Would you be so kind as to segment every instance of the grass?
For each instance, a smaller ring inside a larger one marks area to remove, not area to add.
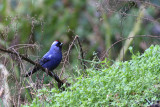
[[[97,106],[129,106],[127,107],[134,106],[146,106],[149,104],[145,101],[148,100],[152,102],[160,99],[160,87],[156,87],[159,85],[160,79],[160,48],[157,44],[156,46],[152,46],[145,51],[141,56],[139,53],[135,54],[137,55],[133,54],[133,51],[131,47],[130,50],[132,54],[132,59],[129,61],[121,62],[117,62],[108,68],[105,67],[104,62],[105,61],[101,62],[102,68],[98,70],[94,68],[87,69],[88,76],[86,77],[81,76],[76,78],[76,82],[75,80],[72,84],[72,86],[68,87],[66,91],[61,92],[55,88],[53,88],[50,90],[46,88],[40,89],[37,93],[32,103],[28,105],[23,105],[23,107],[29,107],[29,106],[33,107],[44,106],[48,107],[52,106],[56,107],[63,106]]]

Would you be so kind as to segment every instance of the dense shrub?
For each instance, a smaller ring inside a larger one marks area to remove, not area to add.
[[[88,76],[86,77],[81,76],[77,78],[76,82],[71,84],[73,85],[70,87],[65,91],[61,92],[54,88],[50,90],[44,88],[38,91],[37,95],[30,106],[59,106],[57,107],[66,106],[89,106],[87,107],[94,106],[130,106],[142,106],[147,105],[147,104],[146,100],[153,101],[158,100],[159,97],[160,99],[160,90],[158,87],[160,80],[160,48],[157,44],[156,46],[152,46],[143,53],[145,54],[140,55],[139,53],[135,55],[132,51],[131,47],[130,50],[133,55],[132,54],[132,59],[129,61],[121,62],[117,62],[110,67],[108,68],[102,67],[104,68],[100,70],[96,70],[93,68],[87,69]]]

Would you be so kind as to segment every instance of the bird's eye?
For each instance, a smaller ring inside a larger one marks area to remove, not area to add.
[[[61,43],[59,42],[55,45],[58,47],[59,47]]]

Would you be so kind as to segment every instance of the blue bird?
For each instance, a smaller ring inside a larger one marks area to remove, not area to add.
[[[42,58],[39,62],[39,63],[42,67],[46,68],[50,71],[54,70],[60,63],[62,59],[62,51],[61,53],[63,43],[62,43],[57,40],[53,42],[50,49]],[[36,66],[35,66],[32,71],[31,71],[26,74],[25,73],[25,77],[27,77],[38,71],[40,68]]]

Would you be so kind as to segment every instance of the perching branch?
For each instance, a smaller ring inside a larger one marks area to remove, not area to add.
[[[5,49],[0,48],[0,51],[4,52],[15,55],[15,56],[19,57],[28,62],[34,65],[39,67],[42,71],[46,72],[49,76],[53,77],[58,83],[58,86],[60,89],[63,84],[64,84],[63,81],[60,80],[58,76],[54,73],[50,71],[49,71],[43,67],[39,64],[24,56],[16,52],[15,52]]]

